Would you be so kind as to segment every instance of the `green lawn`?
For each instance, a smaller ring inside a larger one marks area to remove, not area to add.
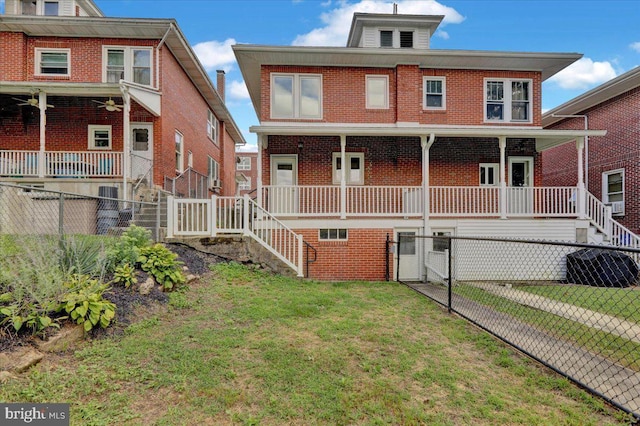
[[[565,380],[516,353],[464,321],[446,313],[443,309],[399,283],[331,283],[296,280],[253,271],[236,264],[219,264],[210,275],[181,292],[172,293],[169,308],[148,312],[144,319],[130,326],[123,337],[93,341],[70,356],[55,357],[19,380],[0,387],[0,401],[71,402],[72,425],[155,424],[160,425],[277,424],[441,424],[446,425],[545,424],[586,425],[625,424],[625,417]]]

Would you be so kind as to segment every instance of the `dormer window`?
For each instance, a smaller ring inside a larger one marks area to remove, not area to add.
[[[403,48],[413,48],[413,35],[414,35],[413,31],[400,31],[400,47]]]
[[[384,30],[380,31],[380,47],[393,47],[393,31],[389,30]]]

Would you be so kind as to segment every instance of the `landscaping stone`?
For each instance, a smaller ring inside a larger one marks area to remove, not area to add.
[[[186,282],[187,284],[190,283],[198,278],[198,277],[192,274],[187,274],[185,278],[186,278]]]
[[[44,358],[44,354],[31,347],[23,347],[8,354],[9,360],[9,364],[7,370],[14,373],[22,373],[38,363]]]
[[[4,383],[10,380],[14,380],[17,379],[17,376],[8,371],[0,371],[0,383]]]
[[[85,336],[83,325],[76,325],[62,328],[59,332],[45,341],[41,340],[36,341],[37,348],[44,352],[58,352],[65,351],[75,346],[79,342],[83,340]]]
[[[140,284],[139,289],[139,293],[142,295],[146,295],[150,293],[153,289],[155,285],[155,281],[153,277],[148,277],[144,282]]]

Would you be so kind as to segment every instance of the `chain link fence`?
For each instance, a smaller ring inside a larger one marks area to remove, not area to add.
[[[150,229],[154,240],[158,239],[161,227],[166,226],[166,203],[156,203],[118,200],[118,188],[111,186],[99,187],[99,196],[92,196],[52,191],[34,187],[0,183],[0,234],[21,235],[70,235],[70,234],[119,236],[131,223]]]
[[[638,284],[640,250],[590,245],[536,241],[410,236],[398,235],[396,265],[397,277],[412,276],[407,269],[417,266],[403,258],[408,246],[415,246],[413,253],[419,253],[421,280],[415,281],[399,280],[496,336],[625,411],[640,419],[640,288]]]

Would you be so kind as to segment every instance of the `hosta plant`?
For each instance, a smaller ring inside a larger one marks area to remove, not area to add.
[[[145,247],[140,250],[140,256],[138,259],[142,270],[152,275],[165,291],[169,291],[186,282],[186,280],[181,267],[183,263],[178,260],[176,254],[172,252],[161,244],[156,244],[152,246]]]
[[[136,270],[131,264],[127,263],[116,267],[114,273],[113,283],[116,284],[122,285],[126,288],[128,288],[134,284],[137,283]]]
[[[82,275],[74,276],[69,284],[70,292],[63,296],[62,301],[58,310],[66,312],[69,316],[71,320],[78,324],[82,324],[86,332],[98,326],[104,328],[108,327],[115,316],[115,310],[116,306],[110,301],[103,299],[103,293],[108,289],[108,285],[99,283],[98,281]]]

